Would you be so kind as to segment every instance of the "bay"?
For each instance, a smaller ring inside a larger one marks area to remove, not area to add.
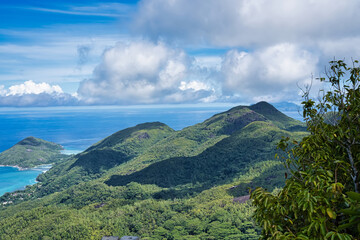
[[[51,165],[48,165],[44,166],[40,166],[36,168],[23,170],[19,170],[18,168],[14,167],[4,166],[0,166],[0,196],[7,192],[12,192],[16,190],[20,190],[25,188],[26,185],[31,185],[35,183],[36,183],[36,177],[41,173],[47,170],[51,167]]]

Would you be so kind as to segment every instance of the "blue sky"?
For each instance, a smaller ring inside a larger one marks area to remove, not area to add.
[[[14,0],[0,2],[0,106],[116,105],[231,102],[252,103],[262,100],[273,102],[299,102],[301,98],[300,88],[311,83],[311,76],[323,75],[325,66],[332,59],[356,59],[360,54],[359,2],[355,0],[344,1],[326,0],[296,0],[292,1],[280,0],[222,0],[192,0],[90,1],[67,1]],[[312,87],[316,91],[320,86],[315,82]]]

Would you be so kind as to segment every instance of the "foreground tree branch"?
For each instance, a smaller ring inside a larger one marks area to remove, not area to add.
[[[358,61],[353,61],[350,68],[343,60],[329,62],[330,66],[326,73],[326,78],[317,79],[328,85],[329,90],[322,90],[322,94],[316,101],[310,98],[309,89],[304,92],[303,111],[303,116],[310,134],[299,143],[290,145],[290,139],[283,139],[277,146],[284,151],[285,159],[284,163],[291,175],[286,181],[285,187],[279,193],[272,195],[260,187],[251,192],[251,197],[256,208],[255,217],[257,221],[263,228],[263,239],[359,239],[360,233],[360,196],[359,192],[360,142],[360,70]]]

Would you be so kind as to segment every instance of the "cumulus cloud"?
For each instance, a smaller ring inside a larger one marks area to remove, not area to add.
[[[199,44],[206,43],[218,46],[260,46],[271,45],[281,42],[298,42],[305,43],[331,39],[340,39],[347,37],[359,36],[360,24],[360,17],[358,13],[360,8],[360,2],[356,0],[341,1],[335,0],[294,0],[290,1],[276,0],[225,0],[221,1],[215,0],[204,1],[200,0],[187,1],[179,0],[148,0],[140,2],[138,11],[133,20],[133,31],[149,36],[154,39],[166,39],[185,42],[192,44]]]
[[[59,94],[64,93],[59,85],[51,85],[47,83],[43,82],[44,83],[35,83],[31,80],[25,82],[22,84],[10,86],[8,92],[7,90],[6,96],[14,95],[18,95],[21,96],[25,94],[39,94],[43,93],[50,94]]]
[[[221,59],[192,58],[179,49],[174,49],[160,42],[156,44],[146,41],[138,41],[126,44],[119,44],[105,51],[102,62],[94,69],[93,77],[85,80],[81,83],[77,93],[82,102],[89,104],[134,104],[169,103],[200,102],[229,101],[255,102],[262,100],[273,102],[300,100],[301,91],[297,86],[303,87],[312,83],[311,74],[318,74],[319,57],[304,47],[291,43],[282,43],[247,52],[234,49],[227,52]]]
[[[2,84],[0,87],[0,106],[14,106],[18,107],[33,106],[52,106],[71,105],[75,105],[79,104],[78,99],[70,94],[64,93],[60,86],[56,85],[51,85],[44,82],[40,83],[36,83],[30,80],[21,84],[10,86],[7,90]]]
[[[239,96],[243,99],[251,100],[255,101],[264,100],[275,102],[283,100],[292,100],[296,98],[300,89],[296,87],[297,85],[302,87],[310,84],[311,78],[311,74],[316,71],[318,60],[312,53],[293,44],[288,43],[284,43],[250,52],[243,52],[235,50],[229,51],[224,57],[221,68],[223,84],[223,90],[226,95],[232,95]]]
[[[95,69],[92,78],[82,81],[78,90],[79,97],[85,102],[89,104],[137,104],[160,103],[197,102],[208,97],[213,93],[213,89],[204,82],[191,83],[190,77],[193,71],[192,64],[193,60],[186,55],[182,50],[170,48],[161,42],[155,44],[147,41],[136,41],[131,43],[125,44],[120,43],[104,52],[102,62]]]
[[[303,87],[310,84],[312,74],[316,77],[323,74],[328,62],[334,59],[343,59],[347,60],[356,59],[360,54],[360,17],[358,13],[360,9],[360,2],[356,0],[341,1],[333,0],[294,0],[290,1],[276,0],[210,0],[206,1],[200,0],[187,1],[179,0],[144,0],[139,3],[139,8],[132,21],[132,28],[133,32],[146,37],[154,41],[160,39],[170,44],[182,45],[190,48],[221,49],[234,49],[227,52],[220,63],[212,56],[206,56],[197,63],[203,65],[213,64],[219,74],[215,73],[213,78],[218,82],[217,88],[222,89],[221,94],[217,96],[217,100],[232,101],[252,101],[265,100],[273,102],[292,100],[301,92],[297,86]],[[316,80],[312,85],[316,93],[320,85]],[[188,83],[181,88],[184,88],[190,84]]]

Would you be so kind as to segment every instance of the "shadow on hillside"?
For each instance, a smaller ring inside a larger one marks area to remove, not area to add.
[[[275,154],[279,151],[276,147],[276,144],[284,134],[284,132],[265,122],[259,122],[246,128],[245,131],[241,130],[235,132],[229,137],[222,140],[195,157],[180,157],[172,158],[159,162],[153,164],[141,170],[128,175],[113,175],[105,183],[112,186],[124,186],[131,182],[136,182],[142,184],[154,184],[163,188],[171,188],[171,189],[158,194],[159,196],[168,194],[173,196],[186,195],[189,190],[184,189],[183,186],[202,186],[198,188],[191,188],[191,191],[202,191],[217,185],[233,183],[234,179],[245,173],[249,168],[257,163],[274,159]],[[264,173],[259,177],[253,176],[252,180],[249,184],[234,188],[240,191],[236,195],[248,192],[247,187],[254,188],[257,186],[263,186],[270,189],[272,185],[277,186],[282,186],[284,181],[284,169],[271,169],[271,166],[265,165],[257,170]],[[263,167],[266,167],[265,173]]]
[[[235,178],[247,171],[247,167],[243,164],[239,165],[236,169],[233,165],[230,170],[229,168],[219,171],[214,171],[214,169],[202,167],[194,167],[196,164],[193,158],[178,158],[176,159],[171,159],[176,162],[176,165],[166,164],[168,166],[173,166],[174,169],[165,167],[163,162],[159,162],[153,167],[125,176],[114,175],[106,183],[111,186],[111,180],[120,185],[125,185],[131,182],[136,182],[142,184],[153,184],[169,189],[156,193],[153,197],[157,199],[169,199],[180,198],[193,195],[216,186],[233,183]],[[254,189],[260,186],[270,191],[277,187],[283,187],[285,182],[285,176],[284,178],[285,169],[280,163],[279,165],[273,166],[264,171],[259,177],[255,177],[250,181],[241,183],[230,187],[227,191],[232,196],[237,197],[249,194],[249,189]],[[184,161],[186,168],[179,169],[178,161]],[[177,174],[172,175],[176,169],[177,170]]]
[[[84,170],[90,173],[99,173],[102,171],[109,169],[129,160],[132,156],[127,155],[122,152],[113,150],[111,149],[102,149],[98,150],[96,149],[86,153],[77,155],[78,157],[77,161],[72,164],[69,169],[78,166],[82,167]]]
[[[285,174],[286,170],[283,165],[278,165],[272,167],[268,169],[259,176],[247,182],[243,182],[237,185],[235,185],[227,189],[227,193],[232,196],[234,197],[238,197],[250,194],[250,190],[253,190],[257,188],[257,187],[261,187],[265,189],[270,192],[271,192],[276,188],[280,188],[284,186],[285,184]]]
[[[284,176],[285,170],[282,165],[278,165],[272,167],[268,169],[260,176],[255,178],[250,181],[241,183],[233,186],[227,189],[227,193],[235,198],[243,196],[249,195],[250,189],[254,190],[254,189],[258,187],[262,187],[271,193],[275,188],[280,188],[284,186],[286,180]],[[228,181],[210,182],[205,183],[201,186],[192,187],[178,188],[179,189],[172,188],[158,192],[152,196],[156,199],[170,199],[188,197],[194,196],[203,191],[211,188],[218,185],[228,184],[234,181],[231,180],[226,180]]]

